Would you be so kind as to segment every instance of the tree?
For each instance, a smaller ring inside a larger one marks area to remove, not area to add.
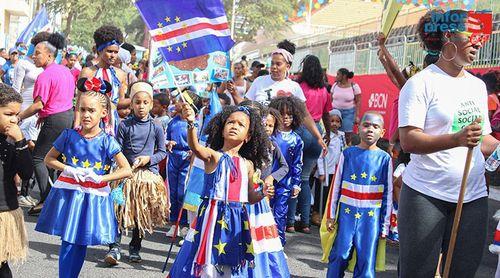
[[[111,24],[121,29],[124,33],[128,42],[137,44],[142,43],[140,34],[144,33],[144,25],[132,1],[118,0],[45,0],[45,4],[49,12],[54,13],[59,13],[64,17],[63,31],[69,42],[84,47],[89,50],[93,47],[93,32],[99,27],[106,24]]]
[[[234,38],[236,42],[247,41],[254,41],[254,38],[259,30],[264,29],[267,35],[272,36],[277,35],[283,31],[287,25],[284,17],[291,14],[293,10],[293,4],[297,1],[291,0],[274,0],[270,1],[250,0],[223,0],[225,7],[229,22],[231,23],[233,2],[236,2],[235,34]]]

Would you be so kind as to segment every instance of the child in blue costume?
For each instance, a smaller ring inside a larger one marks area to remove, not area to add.
[[[81,92],[78,108],[81,125],[81,130],[66,129],[53,144],[52,148],[45,158],[47,166],[63,172],[54,184],[45,202],[36,226],[35,230],[44,233],[60,236],[62,241],[59,258],[59,277],[78,277],[85,258],[87,245],[102,245],[114,242],[118,230],[111,197],[108,182],[128,177],[131,173],[130,166],[122,153],[121,148],[114,138],[104,132],[99,125],[102,119],[107,116],[110,108],[110,102],[105,93],[110,89],[111,85],[103,81],[100,92],[86,91],[84,83],[93,81],[80,79],[76,85]],[[114,172],[110,173],[111,165],[115,162],[118,167]]]
[[[117,141],[122,146],[124,154],[134,171],[131,177],[122,181],[125,203],[116,208],[117,217],[120,230],[125,231],[132,230],[132,239],[129,245],[129,262],[140,262],[142,259],[140,255],[141,243],[146,231],[152,234],[153,228],[165,226],[169,218],[168,196],[164,182],[158,171],[158,165],[166,156],[165,138],[162,127],[149,115],[153,105],[153,85],[146,81],[138,81],[131,84],[129,88],[133,115],[120,123],[118,130]],[[110,249],[104,261],[110,265],[116,265],[121,257],[120,237],[117,237],[116,243],[109,245]]]
[[[300,191],[301,181],[303,149],[303,142],[299,135],[294,130],[300,127],[305,116],[305,108],[302,102],[298,99],[294,97],[277,97],[270,102],[269,107],[276,109],[281,113],[282,125],[279,132],[274,136],[274,140],[279,147],[289,166],[289,171],[287,175],[279,181],[276,187],[276,195],[271,201],[271,205],[283,247],[286,243],[285,232],[287,225],[294,222],[296,204],[298,195]]]
[[[207,148],[199,144],[194,123],[195,119],[194,112],[188,104],[183,104],[183,115],[188,123],[188,139],[189,145],[194,154],[205,163],[205,190],[203,194],[203,200],[200,206],[195,231],[188,234],[184,243],[169,273],[169,277],[248,277],[247,267],[253,263],[252,245],[246,203],[257,203],[266,196],[264,192],[270,195],[274,193],[274,189],[265,187],[258,191],[254,190],[252,178],[254,174],[254,165],[258,168],[262,167],[268,160],[269,148],[269,141],[263,127],[261,117],[254,111],[245,107],[227,106],[223,111],[212,118],[206,130],[209,135]]]
[[[265,198],[256,204],[247,204],[252,240],[252,244],[255,263],[255,267],[248,270],[249,276],[257,278],[264,277],[269,278],[290,277],[290,274],[275,220],[269,202],[269,198]],[[261,174],[265,186],[271,187],[286,176],[289,170],[287,162],[276,143],[271,141],[271,162],[263,168]],[[267,135],[271,137],[276,134],[281,123],[280,119],[281,115],[276,109],[272,108],[267,109],[263,107],[258,103],[253,102],[247,105],[250,107],[257,107],[261,114],[265,120],[265,128]],[[260,185],[254,180],[255,186]],[[245,101],[239,104],[243,105]]]
[[[331,197],[330,207],[326,208],[327,227],[329,231],[333,231],[334,225],[338,225],[337,234],[330,253],[328,267],[327,277],[331,278],[338,277],[342,278],[355,249],[357,261],[354,270],[354,277],[375,277],[375,265],[379,238],[386,238],[389,233],[389,224],[391,212],[393,186],[392,181],[392,163],[390,155],[376,146],[377,141],[384,133],[384,122],[382,116],[376,112],[366,112],[361,121],[359,128],[361,143],[357,146],[350,147],[343,151],[339,160]]]
[[[169,151],[167,165],[167,175],[170,192],[171,211],[170,218],[170,222],[175,223],[182,208],[184,197],[186,178],[190,163],[190,150],[187,141],[187,122],[182,117],[180,111],[182,107],[182,104],[178,99],[175,104],[177,115],[171,119],[167,127],[166,138]],[[186,212],[183,212],[179,223],[182,227],[187,225],[187,217]],[[168,234],[173,236],[174,224]]]

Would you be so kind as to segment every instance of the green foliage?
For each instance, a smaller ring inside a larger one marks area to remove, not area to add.
[[[122,0],[46,0],[45,4],[49,12],[60,13],[63,15],[63,31],[68,39],[69,43],[85,47],[87,50],[91,50],[94,44],[93,37],[93,32],[102,25],[110,24],[119,27],[124,33],[125,41],[135,44],[141,44],[144,37],[144,24],[132,1]]]
[[[253,41],[255,36],[259,30],[264,29],[266,30],[266,34],[273,36],[279,35],[279,33],[283,31],[283,27],[287,24],[283,16],[293,13],[293,5],[297,0],[274,0],[270,1],[254,0],[236,0],[236,13],[235,36],[235,41],[239,42],[244,41]],[[229,22],[231,24],[233,0],[223,0],[225,7]]]

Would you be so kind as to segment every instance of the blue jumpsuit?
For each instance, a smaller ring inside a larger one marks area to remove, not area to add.
[[[381,150],[368,150],[357,147],[351,147],[343,151],[339,161],[333,189],[331,193],[331,206],[326,210],[327,218],[332,219],[336,218],[338,226],[337,233],[329,258],[327,277],[331,278],[338,277],[343,277],[349,261],[352,256],[353,250],[356,250],[357,261],[354,271],[354,277],[375,277],[375,267],[378,241],[381,236],[386,237],[389,232],[392,198],[392,166],[391,157],[385,152]]]
[[[294,188],[300,188],[301,182],[302,164],[303,142],[299,135],[293,131],[289,132],[278,132],[274,138],[275,143],[280,149],[289,167],[289,171],[286,176],[277,183],[275,190],[275,195],[271,200],[271,206],[273,210],[273,214],[278,227],[278,231],[283,247],[286,243],[285,235],[287,212],[288,214],[288,202]]]
[[[176,145],[172,149],[172,153],[169,153],[167,168],[167,175],[170,192],[171,209],[170,218],[170,222],[176,222],[179,212],[181,209],[183,204],[186,178],[190,163],[190,158],[188,155],[189,147],[187,141],[187,121],[182,120],[180,116],[175,116],[168,124],[166,135],[166,140],[176,142]],[[187,225],[187,217],[184,212],[180,221],[180,225]]]

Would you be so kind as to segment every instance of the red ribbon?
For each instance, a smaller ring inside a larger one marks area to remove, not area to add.
[[[94,77],[91,79],[87,79],[84,84],[86,90],[89,91],[101,92],[101,88],[102,84],[101,82],[98,78]]]

